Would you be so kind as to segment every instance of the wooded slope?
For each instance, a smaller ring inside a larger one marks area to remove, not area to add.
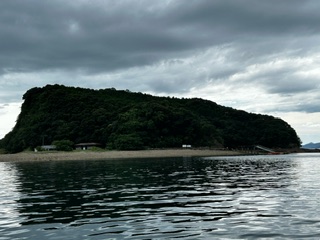
[[[182,99],[167,97],[157,97],[145,94],[111,89],[96,90],[62,86],[58,85],[48,85],[42,88],[32,88],[23,95],[24,102],[15,126],[0,142],[0,147],[9,152],[17,152],[44,144],[50,144],[55,140],[70,140],[75,143],[88,142],[95,142],[111,149],[136,149],[181,147],[182,144],[189,144],[196,147],[226,147],[233,148],[258,144],[270,147],[296,147],[300,145],[300,141],[294,129],[283,120],[270,116],[250,113],[218,105],[211,101],[199,99]]]

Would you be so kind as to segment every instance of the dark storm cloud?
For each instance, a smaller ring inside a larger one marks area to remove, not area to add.
[[[190,54],[194,51],[214,46],[219,44],[234,43],[240,46],[245,46],[249,42],[262,41],[277,42],[281,46],[294,35],[318,33],[320,16],[314,7],[315,1],[305,1],[291,0],[290,4],[286,1],[263,1],[249,0],[245,1],[217,0],[213,1],[193,0],[187,2],[182,0],[172,1],[77,1],[1,0],[0,5],[0,48],[1,54],[0,61],[3,71],[32,71],[52,69],[82,69],[93,73],[137,66],[149,65],[164,59],[176,58]],[[253,49],[254,54],[260,55],[265,49]]]
[[[200,1],[193,0],[178,8],[182,11],[177,11],[180,24],[202,27],[211,33],[210,28],[224,35],[216,35],[216,38],[224,39],[226,34],[240,36],[244,36],[251,33],[256,34],[276,34],[293,33],[291,31],[312,32],[316,29],[319,30],[319,26],[317,23],[319,16],[313,7],[313,4],[318,5],[313,1],[304,1],[294,0],[289,2],[278,0],[265,1],[243,0],[236,1],[230,0]]]
[[[92,71],[110,70],[149,64],[175,52],[190,48],[188,40],[181,36],[166,31],[168,26],[164,26],[160,24],[161,19],[158,19],[140,5],[133,2],[113,3],[115,1],[71,1],[31,1],[0,1],[1,31],[1,39],[2,65],[8,70],[20,71],[31,70],[70,68],[82,68]]]

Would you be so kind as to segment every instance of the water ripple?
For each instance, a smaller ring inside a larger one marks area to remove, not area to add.
[[[0,163],[0,240],[15,239],[259,239],[318,239],[320,224],[319,211],[320,198],[319,155],[297,155],[279,157],[269,156],[264,157],[190,158],[125,160],[105,161],[81,161],[37,163]]]

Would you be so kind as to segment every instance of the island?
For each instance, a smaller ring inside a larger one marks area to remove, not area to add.
[[[259,145],[269,148],[296,148],[300,146],[301,142],[294,129],[286,122],[279,118],[267,115],[251,113],[223,106],[208,100],[197,98],[182,98],[153,96],[149,94],[132,92],[128,90],[117,90],[113,88],[95,90],[76,87],[69,87],[55,84],[30,89],[23,96],[24,101],[15,126],[0,142],[0,148],[3,153],[17,153],[27,150],[41,149],[41,146],[50,146],[54,143],[69,143],[69,148],[60,150],[72,150],[84,143],[96,143],[98,148],[114,151],[124,150],[131,151],[158,149],[174,149],[186,147],[230,150],[248,148]]]

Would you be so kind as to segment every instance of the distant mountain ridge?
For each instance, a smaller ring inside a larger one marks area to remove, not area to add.
[[[101,146],[111,149],[128,150],[159,148],[176,148],[186,144],[195,147],[215,147],[238,148],[253,145],[261,145],[271,148],[287,148],[300,146],[300,140],[295,131],[288,123],[272,116],[250,113],[219,105],[214,102],[197,98],[187,99],[182,99],[171,97],[156,97],[151,95],[113,89],[103,89],[97,90],[63,86],[59,85],[48,85],[41,88],[33,88],[27,91],[23,97],[24,101],[15,126],[0,142],[0,147],[10,153],[18,152],[29,148],[33,149],[38,146],[52,144],[53,141],[68,140],[74,143],[97,143]]]
[[[301,146],[303,147],[301,148],[312,149],[320,149],[320,142],[318,143],[311,143],[313,142],[309,143]]]

